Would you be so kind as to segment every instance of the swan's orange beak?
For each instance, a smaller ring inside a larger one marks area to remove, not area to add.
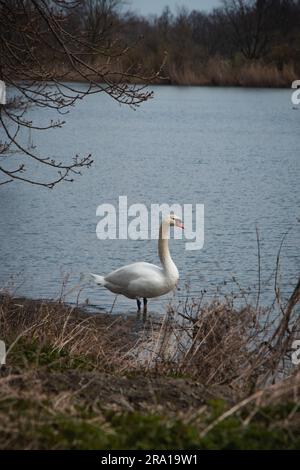
[[[182,221],[178,220],[176,220],[176,226],[182,229],[184,229],[184,225],[183,225]]]

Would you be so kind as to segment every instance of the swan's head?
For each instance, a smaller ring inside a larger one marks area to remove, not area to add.
[[[167,220],[170,226],[176,226],[182,229],[184,229],[184,226],[180,218],[174,214],[172,212],[167,218]]]

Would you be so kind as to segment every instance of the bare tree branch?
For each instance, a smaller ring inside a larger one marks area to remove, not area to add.
[[[18,180],[50,188],[62,181],[73,181],[69,174],[79,174],[81,168],[89,167],[92,162],[90,155],[81,158],[77,156],[70,161],[65,163],[41,156],[25,148],[19,132],[21,128],[39,131],[63,127],[65,120],[52,120],[43,126],[26,117],[29,107],[34,105],[43,109],[52,109],[64,115],[80,100],[91,94],[104,93],[119,103],[135,108],[153,96],[146,86],[159,76],[161,69],[148,75],[135,73],[130,66],[126,70],[120,63],[132,48],[118,36],[118,18],[117,9],[120,4],[120,0],[92,0],[85,2],[78,0],[53,0],[49,2],[45,0],[0,0],[0,79],[5,82],[14,97],[5,105],[0,105],[0,116],[1,130],[5,136],[0,139],[0,157],[6,156],[0,167],[0,172],[8,178],[3,183]],[[21,176],[27,169],[26,161],[13,170],[5,167],[14,151],[57,171],[57,176],[47,181],[40,181],[33,178]],[[74,80],[86,83],[86,87],[78,86]]]

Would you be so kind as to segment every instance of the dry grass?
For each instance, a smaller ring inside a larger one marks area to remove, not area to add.
[[[248,305],[238,310],[233,307],[232,299],[227,299],[222,302],[216,300],[208,304],[193,300],[188,296],[185,301],[176,306],[170,307],[158,333],[147,344],[143,343],[138,347],[148,348],[146,363],[147,370],[154,369],[160,373],[185,374],[198,379],[202,385],[213,387],[229,387],[235,399],[239,399],[295,373],[297,368],[291,363],[292,344],[294,340],[299,339],[300,329],[299,311],[295,308],[300,296],[300,280],[285,307],[280,302],[280,298],[270,309],[254,308]]]
[[[293,80],[297,77],[293,64],[285,64],[280,71],[274,63],[266,64],[258,61],[242,63],[237,65],[228,60],[218,57],[212,57],[205,63],[187,63],[179,69],[172,64],[169,65],[168,72],[171,83],[180,85],[219,86],[233,86],[256,87],[290,87]]]
[[[153,79],[151,83],[162,84],[166,84],[200,86],[232,86],[255,87],[268,87],[272,88],[281,87],[290,87],[292,82],[298,78],[294,65],[291,63],[284,64],[281,70],[273,62],[265,63],[262,61],[241,61],[236,63],[232,60],[226,59],[218,56],[214,56],[205,61],[185,61],[180,67],[173,62],[170,58],[166,58],[166,63],[159,77]],[[131,65],[138,59],[135,57],[118,62],[110,67],[110,74],[106,77],[112,81],[118,81],[124,73],[130,71],[133,75],[136,74],[137,78],[132,77],[128,80],[133,83],[138,83],[141,81],[138,77],[148,73],[152,73],[161,66],[165,59],[163,52],[160,57],[137,57],[142,64],[138,69]],[[78,73],[68,68],[63,64],[59,63],[55,65],[57,78],[61,80],[67,79],[69,81],[82,81],[82,76]],[[105,68],[105,64],[100,62],[98,58],[93,65]],[[91,73],[90,80],[97,80],[97,78]]]
[[[0,310],[1,338],[5,339],[8,348],[7,365],[0,375],[0,429],[2,437],[0,443],[1,448],[64,448],[70,446],[110,446],[112,441],[105,445],[107,434],[116,437],[116,431],[111,429],[113,416],[135,416],[137,423],[126,422],[131,432],[143,422],[144,417],[152,430],[153,424],[149,415],[182,423],[195,435],[197,444],[213,448],[211,436],[229,421],[237,437],[241,431],[239,427],[250,429],[252,421],[265,412],[266,407],[290,403],[287,413],[271,416],[267,432],[276,428],[276,435],[267,446],[277,442],[278,433],[287,429],[292,433],[299,426],[300,376],[298,368],[291,363],[292,340],[299,339],[300,322],[297,307],[300,297],[300,280],[286,305],[282,305],[278,295],[276,304],[271,309],[253,308],[248,305],[238,310],[234,308],[230,298],[205,304],[203,299],[193,300],[188,295],[184,302],[171,306],[163,319],[147,320],[111,315],[91,315],[60,302],[56,303],[15,299],[6,294],[1,297]],[[80,444],[67,437],[65,426],[81,436]],[[93,426],[88,432],[95,433],[95,441],[87,441],[86,432],[81,433],[86,426]],[[211,399],[224,403],[216,414],[215,405],[210,405]],[[61,433],[60,437],[52,433],[53,426],[57,426]],[[170,429],[159,421],[156,425],[161,429]],[[114,445],[135,445],[118,441]],[[178,445],[191,446],[180,441]],[[167,442],[174,437],[166,436]],[[129,432],[122,429],[121,434]]]
[[[33,344],[37,346],[37,353],[47,348],[50,354],[58,355],[62,352],[73,357],[83,357],[90,361],[96,369],[108,370],[117,363],[120,368],[129,350],[133,347],[137,339],[134,334],[130,334],[131,320],[124,319],[120,316],[111,316],[107,314],[97,315],[90,315],[77,308],[72,307],[62,302],[36,301],[25,299],[16,299],[4,294],[1,298],[0,313],[0,321],[1,337],[5,339],[7,346],[7,359],[8,365],[13,367],[15,363],[14,358],[21,343],[23,349]]]
[[[248,65],[244,65],[238,74],[238,79],[239,85],[243,86],[260,87],[290,87],[292,82],[292,81],[296,79],[296,74],[294,68],[292,64],[285,64],[282,70],[280,70],[273,64],[264,64],[257,62],[259,63],[251,63]]]

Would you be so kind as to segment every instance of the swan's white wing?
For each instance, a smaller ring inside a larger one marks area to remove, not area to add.
[[[156,297],[164,294],[173,289],[174,283],[170,283],[166,277],[162,268],[152,264],[144,262],[138,262],[118,269],[105,276],[105,287],[115,293],[119,293],[131,298],[143,297],[148,298]]]
[[[138,262],[120,268],[116,270],[105,276],[105,281],[116,285],[120,287],[127,287],[130,283],[139,279],[148,279],[149,281],[154,278],[161,281],[163,272],[162,268],[152,264],[144,262]]]

